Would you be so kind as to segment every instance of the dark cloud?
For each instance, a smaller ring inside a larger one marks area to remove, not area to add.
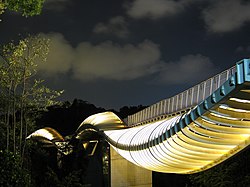
[[[51,49],[46,63],[39,65],[39,70],[50,76],[55,76],[61,73],[65,73],[72,70],[74,78],[85,82],[98,79],[117,80],[131,80],[151,74],[157,71],[160,59],[160,51],[158,45],[148,40],[146,40],[136,45],[130,44],[122,45],[116,44],[110,41],[103,42],[96,45],[94,45],[89,42],[80,42],[77,47],[73,48],[64,38],[61,33],[52,33],[54,34],[43,35],[51,40]]]
[[[141,18],[148,17],[146,18],[156,19],[170,15],[176,14],[176,13],[180,12],[183,8],[182,1],[166,0],[135,0],[128,6],[127,13],[128,15],[133,18]]]
[[[240,28],[250,21],[250,2],[244,2],[240,0],[213,0],[209,7],[204,10],[203,11],[203,17],[207,27],[209,31],[216,33],[220,33],[233,31],[238,29]]]
[[[52,33],[50,34],[42,34],[40,35],[44,37],[50,39],[50,50],[47,59],[48,60],[44,63],[39,63],[37,68],[48,76],[56,76],[57,74],[66,73],[71,69],[71,65],[74,57],[74,50],[69,43],[65,40],[63,35],[58,33]]]
[[[241,59],[249,56],[250,37],[249,10],[249,1],[243,0],[126,0],[119,1],[115,0],[107,0],[103,1],[97,0],[86,1],[80,0],[47,0],[42,15],[26,18],[8,11],[1,16],[0,29],[0,43],[4,44],[12,40],[16,41],[20,39],[19,34],[25,37],[29,34],[45,33],[44,36],[51,39],[51,47],[47,63],[41,64],[39,68],[50,87],[56,89],[65,89],[64,100],[70,100],[77,97],[94,103],[100,106],[106,107],[141,104],[149,104],[176,94],[224,69],[228,68]],[[127,4],[126,9],[123,4]]]
[[[239,0],[202,0],[204,1],[198,0],[181,0],[177,1],[173,0],[134,0],[127,8],[127,14],[131,17],[136,19],[145,18],[149,18],[153,20],[174,15],[178,14],[187,9],[190,5],[194,5],[200,3],[205,4],[207,6],[202,6],[200,14],[208,31],[214,33],[220,33],[233,31],[238,29],[246,24],[250,22],[250,2]]]
[[[161,52],[159,46],[151,41],[146,40],[136,45],[130,44],[121,45],[108,41],[94,45],[89,42],[80,42],[77,47],[73,48],[64,38],[61,33],[52,33],[54,34],[43,35],[51,39],[51,49],[46,63],[40,65],[39,69],[47,75],[52,77],[62,73],[72,72],[72,78],[85,82],[89,82],[102,79],[107,80],[114,80],[118,81],[133,80],[138,78],[152,75],[156,75],[155,83],[166,84],[177,84],[189,82],[196,82],[197,80],[201,80],[211,75],[215,68],[214,64],[212,64],[209,58],[199,54],[195,55],[188,55],[181,57],[179,61],[173,62],[163,62],[161,58]],[[205,69],[207,70],[203,73],[199,73]]]
[[[244,53],[248,54],[249,57],[250,49],[250,45],[248,46],[241,46],[237,47],[235,51],[237,52],[235,53]]]
[[[44,9],[47,10],[53,11],[60,12],[64,11],[71,2],[70,0],[46,0],[44,3]]]
[[[156,78],[157,82],[161,82],[161,83],[178,85],[179,84],[195,83],[195,82],[203,80],[214,74],[217,70],[215,66],[208,57],[206,57],[200,54],[195,54],[197,55],[187,55],[180,58],[180,60],[173,62],[165,63],[162,67],[159,76]]]
[[[157,45],[149,40],[146,40],[136,45],[130,44],[122,45],[116,44],[109,41],[101,43],[97,45],[93,45],[88,42],[83,42],[78,45],[76,49],[76,59],[73,65],[74,77],[81,80],[85,81],[98,79],[121,80],[131,80],[151,74],[157,71],[157,65],[160,58],[160,51]]]
[[[125,18],[121,16],[117,16],[112,18],[106,23],[101,22],[96,24],[93,30],[94,33],[101,34],[105,34],[114,35],[118,37],[125,38],[128,36],[129,32],[128,28],[128,24],[125,19]]]

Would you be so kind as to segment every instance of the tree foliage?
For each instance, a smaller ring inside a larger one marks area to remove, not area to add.
[[[3,14],[6,8],[12,11],[18,12],[22,14],[22,16],[26,16],[25,17],[38,15],[41,13],[43,5],[45,0],[4,0],[0,2],[0,14]]]
[[[43,80],[37,80],[37,67],[38,63],[43,63],[46,59],[49,49],[49,40],[38,35],[36,36],[30,36],[21,40],[17,43],[12,42],[2,47],[0,54],[0,116],[0,133],[1,137],[0,146],[1,147],[0,154],[1,168],[0,166],[1,176],[0,181],[3,181],[0,186],[22,186],[28,186],[32,182],[24,180],[31,178],[28,173],[22,173],[21,170],[26,171],[25,169],[30,169],[27,165],[24,166],[23,162],[29,163],[29,160],[25,152],[25,147],[30,147],[30,142],[26,142],[27,135],[36,129],[36,119],[42,111],[46,110],[48,106],[58,104],[55,99],[62,94],[62,91],[58,91],[52,90],[46,87]]]
[[[7,151],[0,150],[0,186],[4,186],[8,187],[15,186],[29,186],[30,182],[30,177],[27,170],[23,169],[20,164],[20,158],[19,156]]]
[[[36,36],[30,36],[21,40],[16,44],[12,42],[2,47],[1,55],[3,58],[0,62],[0,100],[1,104],[0,108],[1,114],[1,119],[0,121],[6,131],[6,144],[5,148],[14,152],[22,153],[27,135],[34,129],[34,121],[39,111],[42,110],[51,105],[56,104],[55,99],[56,98],[61,95],[62,91],[55,91],[48,88],[44,85],[44,81],[35,79],[37,72],[37,64],[46,61],[46,58],[49,51],[49,40],[38,35]]]
[[[233,186],[237,187],[246,186],[250,186],[250,168],[248,164],[250,160],[250,150],[244,150],[246,151],[240,153],[229,160],[226,161],[208,170],[195,174],[189,176],[193,186],[199,186],[208,187],[212,186],[217,187],[222,187]]]
[[[0,15],[3,14],[6,7],[5,3],[1,1],[0,4]]]
[[[137,106],[131,106],[127,107],[129,106],[124,106],[121,108],[120,109],[118,113],[119,117],[123,119],[126,118],[130,115],[134,114],[146,108],[148,106],[139,105]]]

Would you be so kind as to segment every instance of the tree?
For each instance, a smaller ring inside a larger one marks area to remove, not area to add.
[[[5,6],[4,2],[0,2],[0,15],[4,13]]]
[[[20,157],[10,152],[0,150],[0,186],[4,186],[8,187],[15,186],[28,186],[28,185],[30,182],[30,178],[27,170],[25,170],[21,167],[20,166],[19,161],[20,163]]]
[[[190,175],[189,176],[190,181],[191,179],[192,186],[201,186],[208,187],[212,186],[217,187],[238,186],[249,186],[250,184],[250,168],[248,162],[249,164],[250,156],[250,150],[246,149],[228,160],[208,170],[198,173]]]
[[[18,12],[22,14],[22,16],[28,17],[29,16],[39,15],[41,13],[43,5],[45,0],[4,0],[0,2],[0,15],[3,14],[6,9],[8,9],[12,11]]]
[[[124,106],[121,108],[120,108],[118,113],[119,117],[123,119],[126,118],[130,115],[134,114],[146,108],[148,106],[137,105],[139,106],[131,106],[127,107],[129,106]]]
[[[10,43],[4,46],[0,55],[4,58],[0,62],[0,100],[1,104],[0,108],[1,114],[1,124],[6,128],[6,149],[20,154],[24,151],[25,141],[25,137],[34,129],[34,125],[33,125],[39,111],[43,110],[48,106],[56,104],[55,99],[62,94],[62,91],[55,91],[48,88],[42,83],[45,81],[35,79],[35,75],[37,74],[37,64],[46,61],[46,57],[49,51],[49,40],[38,35],[36,36],[30,36],[19,41],[18,44]]]

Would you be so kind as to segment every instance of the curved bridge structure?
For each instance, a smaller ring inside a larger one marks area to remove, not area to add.
[[[102,135],[119,154],[131,162],[141,167],[151,170],[160,172],[189,174],[202,171],[210,168],[220,163],[234,155],[245,148],[250,144],[250,59],[244,59],[231,68],[172,98],[164,100],[141,111],[125,120],[126,123],[113,113],[109,112],[101,113],[90,116],[82,123],[76,131],[75,138],[88,141],[90,137],[89,134],[96,133]],[[46,128],[34,132],[27,138],[36,138],[59,148],[59,150],[64,141],[61,135],[52,129]]]

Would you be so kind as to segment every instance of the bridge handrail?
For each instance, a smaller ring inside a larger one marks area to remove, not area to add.
[[[178,112],[192,107],[198,104],[209,96],[231,77],[236,71],[236,65],[232,67],[206,80],[180,93],[174,96],[160,101],[134,114],[129,116],[126,120],[129,126],[137,124],[147,120],[152,119],[158,116],[170,114]]]

